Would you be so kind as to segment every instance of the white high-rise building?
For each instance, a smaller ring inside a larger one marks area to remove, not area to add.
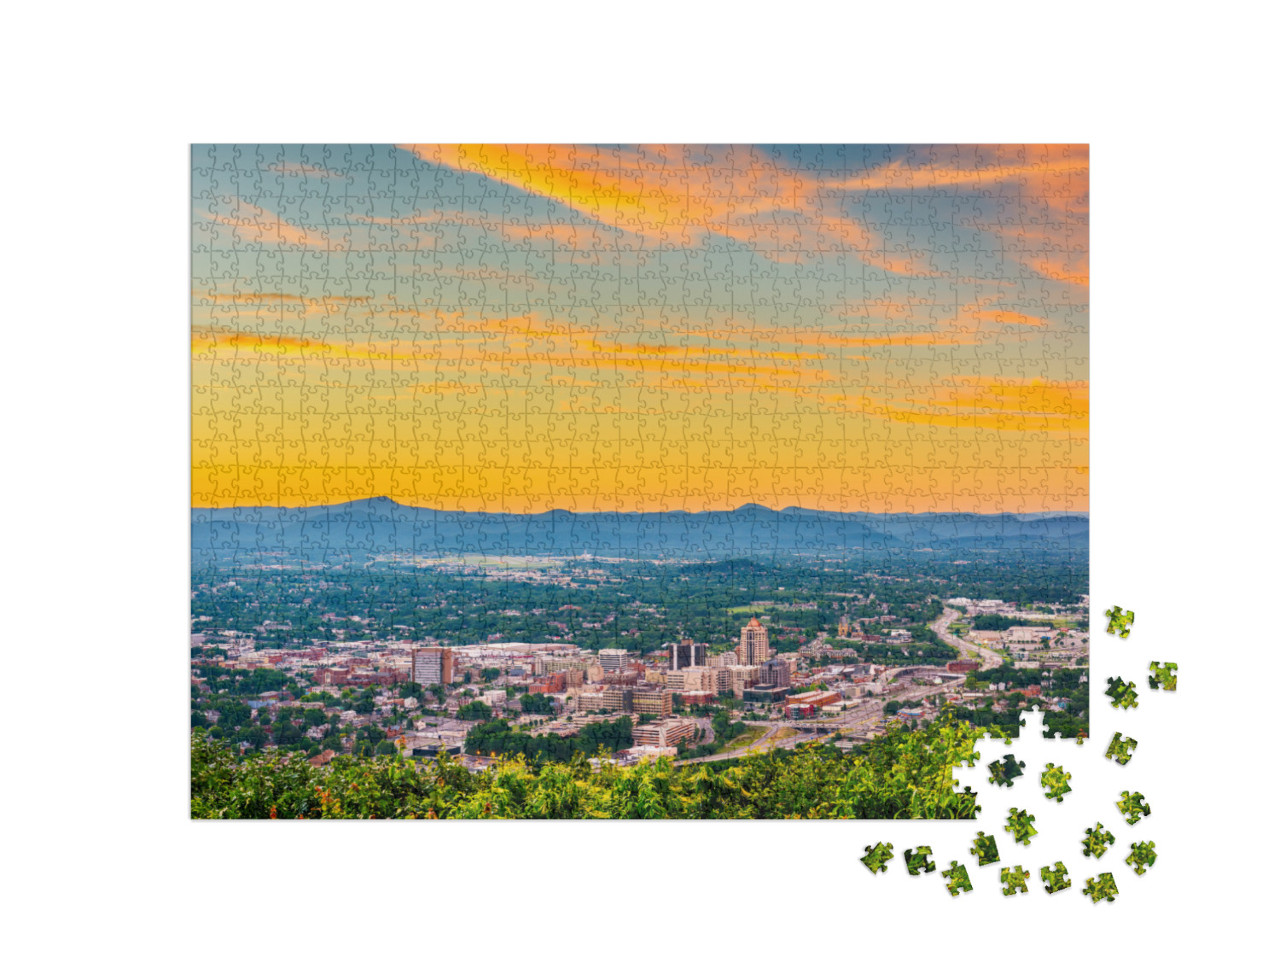
[[[601,668],[607,673],[619,673],[625,670],[630,660],[630,655],[627,650],[619,649],[601,649],[598,654]]]

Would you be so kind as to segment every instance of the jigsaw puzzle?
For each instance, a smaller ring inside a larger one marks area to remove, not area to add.
[[[963,892],[971,891],[973,887],[965,866],[952,859],[949,869],[944,870],[940,873],[946,881],[946,886],[951,896],[956,896]]]
[[[910,849],[905,851],[904,856],[909,874],[913,876],[923,873],[933,873],[936,867],[935,863],[928,858],[932,853],[932,848],[928,846],[922,846],[914,850]]]
[[[1083,889],[1085,894],[1095,903],[1103,899],[1111,903],[1119,892],[1112,873],[1108,872],[1101,872],[1098,877],[1087,879]]]
[[[1150,816],[1151,808],[1145,801],[1141,793],[1133,793],[1124,790],[1121,794],[1121,799],[1117,801],[1116,806],[1126,818],[1126,822],[1130,825],[1134,825],[1145,816]]]
[[[1067,875],[1067,869],[1061,861],[1057,861],[1053,868],[1046,866],[1040,868],[1040,878],[1045,884],[1045,892],[1051,895],[1057,892],[1070,888],[1071,883]]]
[[[1112,759],[1120,765],[1127,765],[1131,759],[1132,755],[1138,744],[1137,740],[1122,736],[1121,732],[1116,732],[1111,739],[1105,754],[1105,758]]]
[[[999,861],[999,855],[997,841],[993,836],[988,835],[980,830],[974,841],[974,846],[969,850],[970,854],[977,857],[979,867]]]
[[[998,760],[989,764],[990,775],[989,782],[1003,786],[1011,786],[1014,780],[1022,775],[1025,764],[1016,760],[1012,754],[1006,754],[1002,760]]]
[[[1124,709],[1136,708],[1138,703],[1135,685],[1118,677],[1107,677],[1108,687],[1105,694],[1112,700],[1112,706]]]
[[[874,847],[869,845],[864,847],[865,855],[860,859],[873,874],[887,871],[887,865],[892,860],[893,852],[893,843],[876,843]]]
[[[1134,613],[1130,610],[1122,610],[1118,605],[1106,611],[1108,622],[1106,629],[1108,634],[1118,634],[1122,639],[1129,636],[1134,619]]]
[[[1163,689],[1167,691],[1176,691],[1177,682],[1176,673],[1178,667],[1177,663],[1170,662],[1162,664],[1153,660],[1148,668],[1151,673],[1148,679],[1150,689]]]
[[[1046,790],[1044,794],[1046,798],[1051,798],[1061,803],[1065,795],[1072,791],[1069,782],[1071,775],[1060,766],[1049,763],[1041,775],[1041,786]]]
[[[1028,889],[1026,879],[1030,876],[1030,872],[1022,869],[1021,865],[1016,865],[1011,868],[1002,868],[1000,878],[1003,885],[1002,891],[1005,896],[1011,896],[1018,892],[1027,893]]]
[[[1155,843],[1150,841],[1132,843],[1130,855],[1126,857],[1125,862],[1130,865],[1136,875],[1143,875],[1156,861]]]
[[[1115,841],[1114,835],[1105,829],[1099,821],[1093,828],[1086,828],[1083,843],[1083,855],[1092,856],[1100,859]]]
[[[1039,832],[1031,825],[1036,817],[1028,814],[1025,810],[1010,808],[1006,823],[1006,830],[1014,836],[1015,841],[1030,846],[1030,838]]]
[[[979,727],[1007,738],[1033,706],[1064,743],[1089,731],[1088,147],[1077,145],[211,145],[191,148],[191,816],[196,818],[974,818],[977,800],[951,783]],[[991,774],[1003,789],[1023,770],[1011,753]],[[1127,634],[1133,615],[1116,609],[1106,624]]]

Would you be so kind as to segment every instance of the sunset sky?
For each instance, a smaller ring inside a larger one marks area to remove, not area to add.
[[[1078,146],[923,147],[197,146],[192,150],[193,505],[322,505],[378,495],[425,507],[509,512],[722,509],[749,503],[846,511],[1088,511],[1088,150]]]

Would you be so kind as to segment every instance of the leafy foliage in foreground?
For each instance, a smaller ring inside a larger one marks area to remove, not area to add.
[[[232,747],[195,732],[191,743],[191,816],[195,818],[973,818],[976,797],[953,791],[951,767],[972,762],[974,742],[983,730],[945,717],[918,731],[892,730],[856,755],[843,756],[828,747],[809,745],[789,753],[776,752],[748,757],[734,767],[674,766],[665,758],[628,767],[605,765],[595,772],[585,755],[535,768],[518,756],[477,775],[444,756],[423,767],[398,755],[365,759],[340,756],[324,767],[311,766],[300,754],[271,750],[242,757]]]

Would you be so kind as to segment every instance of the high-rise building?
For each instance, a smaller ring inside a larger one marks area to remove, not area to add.
[[[790,665],[782,659],[772,659],[764,662],[760,667],[760,681],[762,685],[782,687],[789,687],[791,683],[791,672]]]
[[[767,661],[769,655],[767,630],[756,618],[752,618],[741,631],[738,653],[740,663],[746,665],[759,665]]]
[[[707,654],[708,646],[704,643],[696,643],[688,639],[669,644],[670,656],[670,670],[675,671],[687,668],[700,667],[707,665]]]
[[[425,647],[412,649],[412,663],[411,680],[422,685],[443,684],[453,684],[453,653],[451,649],[442,647]]]
[[[603,649],[598,652],[600,665],[605,673],[621,673],[629,663],[629,651],[622,649]]]

